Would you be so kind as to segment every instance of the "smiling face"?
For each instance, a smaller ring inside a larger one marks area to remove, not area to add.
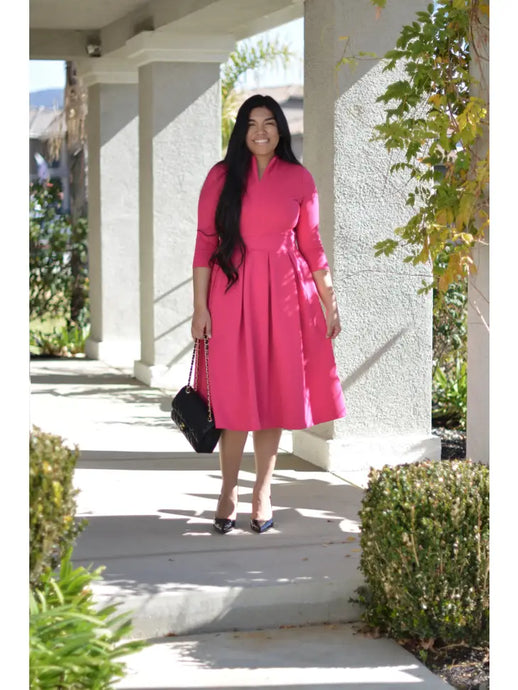
[[[279,136],[277,124],[272,112],[267,107],[258,107],[252,109],[250,113],[246,138],[246,144],[251,153],[258,158],[268,161],[274,156],[275,150],[279,142]]]

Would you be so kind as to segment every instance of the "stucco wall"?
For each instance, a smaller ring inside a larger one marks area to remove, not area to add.
[[[321,233],[331,266],[344,330],[335,343],[335,354],[348,410],[347,418],[310,430],[311,435],[325,440],[342,439],[349,444],[348,454],[354,454],[354,439],[369,453],[361,439],[371,440],[372,465],[383,460],[383,445],[378,439],[390,437],[395,452],[385,453],[388,462],[392,454],[404,461],[406,449],[415,448],[423,441],[423,450],[428,453],[431,430],[432,296],[416,294],[429,270],[403,263],[401,251],[391,258],[375,258],[374,243],[393,235],[394,229],[408,220],[413,212],[406,206],[407,180],[403,175],[390,175],[389,168],[398,158],[387,152],[381,143],[371,141],[375,125],[384,120],[384,107],[375,101],[388,84],[401,77],[395,71],[383,73],[383,62],[376,60],[360,61],[353,71],[348,65],[335,69],[345,49],[341,36],[350,35],[349,55],[369,50],[380,56],[394,46],[403,24],[410,21],[423,2],[389,3],[378,20],[370,3],[347,0],[307,0],[305,7],[305,73],[304,162],[316,178],[321,204]],[[303,431],[295,445],[298,453],[308,440]],[[354,463],[354,457],[345,457],[344,462]]]
[[[89,253],[91,313],[91,337],[86,349],[91,356],[102,356],[105,360],[130,363],[138,353],[139,321],[138,198],[138,111],[137,88],[135,84],[99,84],[89,87],[89,107],[87,120],[89,148]]]
[[[192,312],[192,263],[197,223],[197,206],[200,189],[209,170],[220,158],[220,110],[219,65],[192,63],[152,63],[139,68],[140,97],[140,139],[141,161],[140,202],[141,216],[140,223],[142,352],[139,370],[141,376],[143,366],[149,369],[155,367],[163,385],[178,387],[185,383],[192,342],[190,334],[190,319]]]

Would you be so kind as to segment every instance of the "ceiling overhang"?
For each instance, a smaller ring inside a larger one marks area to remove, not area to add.
[[[94,57],[105,57],[131,60],[131,47],[144,36],[146,41],[154,34],[159,45],[166,45],[172,50],[183,48],[189,36],[194,50],[198,44],[201,55],[220,40],[227,44],[229,40],[235,42],[303,16],[304,8],[303,0],[110,0],[89,0],[81,2],[74,0],[30,0],[30,59],[76,60]]]

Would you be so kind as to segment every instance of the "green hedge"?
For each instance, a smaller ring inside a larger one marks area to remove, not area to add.
[[[365,622],[396,639],[439,640],[442,644],[487,642],[489,626],[489,471],[486,466],[466,460],[426,461],[371,471],[360,514],[362,524],[360,568],[367,584],[358,590],[359,600],[365,607],[362,617]]]
[[[29,484],[30,508],[30,582],[32,587],[37,585],[43,572],[48,568],[56,568],[68,547],[72,545],[85,523],[77,523],[75,519],[77,490],[73,490],[73,475],[79,452],[77,448],[73,450],[66,446],[62,438],[42,431],[37,427],[33,426],[30,436],[30,461]]]

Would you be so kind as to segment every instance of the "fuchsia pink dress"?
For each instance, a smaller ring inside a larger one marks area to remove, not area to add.
[[[213,266],[209,288],[208,305],[212,322],[212,336],[209,342],[209,372],[212,404],[216,426],[223,429],[250,431],[278,427],[291,430],[303,428],[342,417],[347,413],[336,368],[331,339],[326,338],[325,318],[312,275],[313,271],[329,268],[318,230],[319,219],[318,196],[313,177],[303,166],[289,163],[274,156],[259,180],[256,159],[252,158],[241,214],[241,233],[246,246],[246,257],[239,269],[239,279],[226,293],[227,277],[218,265]],[[208,267],[210,258],[216,247],[215,211],[224,182],[225,168],[220,162],[210,170],[201,191],[198,209],[198,226],[193,267]],[[199,373],[199,391],[206,395],[203,366]]]

